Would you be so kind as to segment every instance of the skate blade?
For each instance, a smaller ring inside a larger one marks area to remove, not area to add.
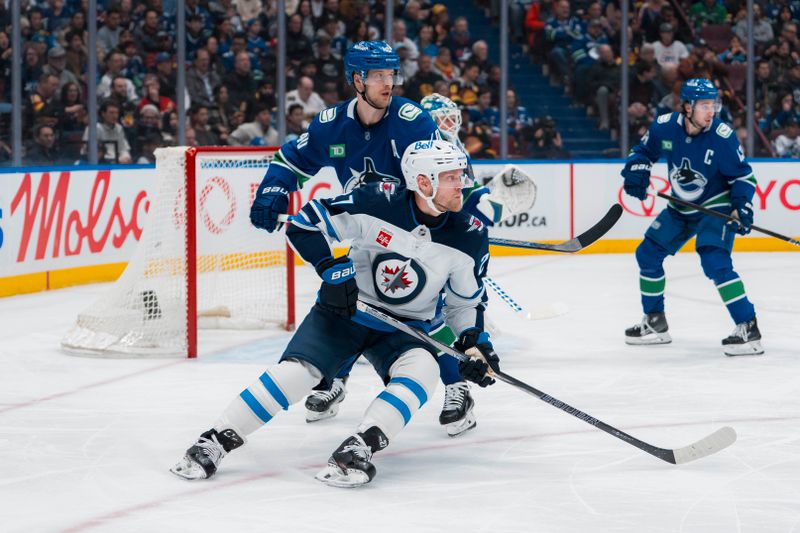
[[[185,456],[176,464],[170,468],[170,471],[177,476],[187,480],[193,480],[206,479],[207,477],[205,470],[196,462],[187,456]]]
[[[339,408],[339,404],[337,403],[327,410],[322,412],[315,411],[308,409],[306,411],[306,422],[310,423],[331,418],[337,415]]]
[[[633,345],[647,345],[668,344],[672,342],[671,337],[668,332],[657,334],[649,334],[642,337],[630,337],[626,336],[625,339],[626,344]]]
[[[471,409],[463,419],[446,425],[445,428],[449,437],[457,437],[476,427],[477,423],[474,415]]]
[[[336,465],[328,464],[325,468],[315,475],[315,479],[327,485],[342,488],[354,488],[370,482],[369,476],[363,471],[348,468],[345,472]]]
[[[759,340],[755,340],[739,345],[726,345],[724,349],[725,356],[759,355],[764,354],[764,350]]]

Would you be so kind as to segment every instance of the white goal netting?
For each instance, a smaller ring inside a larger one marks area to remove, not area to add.
[[[156,150],[156,185],[150,197],[150,207],[140,242],[125,271],[106,294],[78,315],[76,326],[62,339],[62,346],[69,351],[96,355],[135,354],[185,354],[192,346],[192,328],[262,328],[276,323],[289,326],[291,292],[287,278],[287,251],[282,231],[270,234],[252,227],[249,220],[249,207],[275,149],[241,150],[227,148],[190,150],[188,156],[185,146]],[[187,207],[186,185],[194,171],[195,205]],[[195,245],[185,223],[194,215]],[[187,265],[192,249],[196,257],[196,275]],[[191,312],[192,293],[196,293],[196,312]]]

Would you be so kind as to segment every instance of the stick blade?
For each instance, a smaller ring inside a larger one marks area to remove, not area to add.
[[[737,437],[735,430],[731,427],[725,426],[704,438],[692,444],[685,447],[672,450],[675,464],[684,464],[707,456],[718,452],[730,446],[736,441]]]
[[[576,238],[580,245],[579,249],[588,246],[597,240],[610,230],[614,226],[621,216],[623,212],[622,207],[616,202],[608,211],[601,220],[588,230]]]

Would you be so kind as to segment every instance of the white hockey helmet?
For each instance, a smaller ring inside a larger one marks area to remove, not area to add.
[[[442,212],[431,203],[440,185],[439,177],[442,172],[453,170],[462,170],[460,180],[461,186],[470,186],[469,179],[467,172],[468,164],[466,155],[455,144],[444,140],[435,139],[431,140],[418,141],[409,145],[404,152],[401,161],[401,167],[407,188],[421,195],[432,209],[438,213]],[[419,189],[417,179],[418,175],[425,175],[430,181],[434,192],[429,196],[425,196]]]
[[[433,118],[436,123],[438,128],[450,138],[457,138],[462,124],[462,120],[461,111],[455,103],[450,99],[438,93],[434,93],[423,98],[420,102],[420,106]]]

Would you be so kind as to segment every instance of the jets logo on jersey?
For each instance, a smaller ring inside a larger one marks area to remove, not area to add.
[[[397,184],[401,184],[399,179],[391,175],[378,172],[373,159],[369,157],[364,157],[364,167],[362,170],[350,169],[352,176],[344,186],[344,190],[348,192],[365,184],[379,182]]]
[[[701,173],[692,168],[689,159],[684,157],[680,165],[673,168],[670,174],[670,182],[680,198],[690,201],[698,199],[703,193],[709,180]]]
[[[379,254],[373,262],[373,279],[375,291],[379,299],[390,304],[403,304],[409,302],[419,295],[425,285],[426,277],[423,268],[414,260],[395,253]]]

